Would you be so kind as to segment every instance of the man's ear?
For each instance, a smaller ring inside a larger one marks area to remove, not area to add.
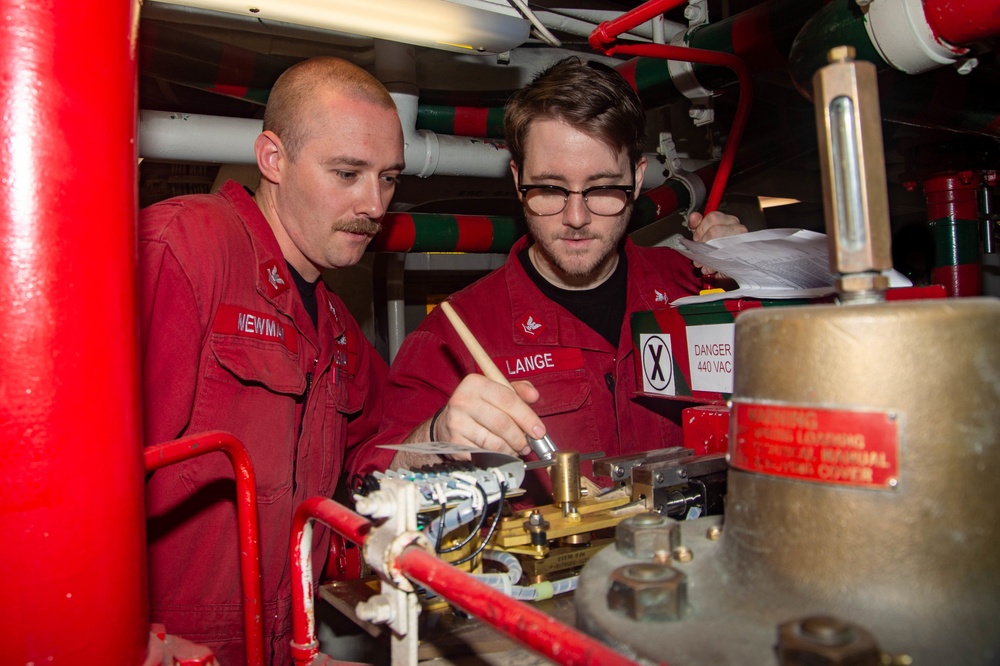
[[[638,198],[642,185],[644,173],[648,165],[646,157],[642,156],[636,164],[635,171],[635,189],[634,196]]]
[[[261,173],[262,177],[272,182],[277,183],[281,181],[281,168],[284,157],[283,147],[280,139],[274,132],[267,130],[258,135],[253,145],[258,167]]]
[[[515,187],[516,195],[520,201],[522,197],[520,192],[516,190],[518,182],[518,168],[514,160],[510,160],[510,167]]]

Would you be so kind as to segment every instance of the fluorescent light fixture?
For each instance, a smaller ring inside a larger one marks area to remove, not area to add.
[[[163,3],[254,18],[264,23],[275,21],[469,54],[505,52],[524,43],[529,37],[530,23],[522,18],[439,0],[158,0]]]
[[[789,198],[784,198],[763,196],[759,196],[760,207],[763,209],[767,208],[801,203],[800,200]]]

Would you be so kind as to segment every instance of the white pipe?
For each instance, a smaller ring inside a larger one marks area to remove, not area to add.
[[[954,62],[967,53],[969,49],[953,46],[936,38],[927,20],[921,0],[874,0],[869,3],[865,24],[866,32],[881,56],[893,67],[908,74],[918,74]]]
[[[503,177],[509,174],[510,153],[500,143],[490,140],[436,134],[426,130],[416,130],[418,95],[407,92],[390,92],[398,109],[404,132],[406,166],[403,174],[427,177],[433,175]]]
[[[140,110],[138,127],[139,155],[145,159],[188,161],[233,164],[256,164],[253,143],[262,130],[262,121],[258,120],[161,111]],[[416,131],[417,96],[406,93],[393,93],[404,129],[406,167],[403,174],[424,177],[432,175],[504,177],[509,174],[510,153],[496,141],[437,134],[424,130]]]
[[[138,126],[139,156],[145,159],[152,159],[222,163],[229,164],[256,164],[254,142],[262,130],[262,120],[246,119],[183,113],[139,110]]]
[[[547,10],[536,10],[537,15],[541,16],[549,12],[585,21],[596,26],[603,22],[613,20],[621,16],[623,12],[617,11],[591,10],[583,9],[557,8],[551,8]],[[678,32],[682,32],[688,29],[688,24],[664,20],[663,25],[668,39]],[[652,39],[652,27],[647,23],[632,29],[629,34],[641,35],[647,39]]]

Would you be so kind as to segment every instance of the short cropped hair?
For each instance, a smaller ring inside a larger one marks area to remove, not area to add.
[[[574,55],[556,63],[535,77],[533,81],[516,92],[507,103],[504,116],[505,139],[514,162],[521,170],[525,157],[527,135],[533,121],[548,119],[560,120],[598,139],[616,152],[624,150],[634,165],[641,158],[645,142],[646,116],[637,93],[617,71],[597,61],[584,62]]]
[[[347,98],[365,101],[387,109],[396,110],[394,102],[385,87],[373,76],[363,69],[343,59],[332,57],[316,57],[295,64],[280,75],[271,89],[264,113],[263,129],[272,131],[279,137],[290,159],[295,161],[307,138],[307,131],[312,125],[307,121],[315,100],[324,92],[330,92]]]

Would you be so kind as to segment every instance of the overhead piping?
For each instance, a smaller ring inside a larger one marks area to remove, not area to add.
[[[678,5],[681,0],[651,0],[613,21],[605,23],[598,27],[590,37],[591,46],[609,56],[620,53],[724,66],[736,72],[740,87],[740,95],[736,113],[705,208],[706,213],[717,210],[723,194],[748,117],[753,88],[749,70],[740,59],[729,54],[668,45],[614,45],[617,35]]]
[[[997,109],[995,92],[1000,76],[993,65],[981,64],[970,71],[942,67],[934,58],[947,52],[953,55],[947,62],[958,61],[957,45],[944,46],[928,31],[896,30],[893,24],[880,19],[873,24],[853,0],[832,0],[805,23],[796,37],[789,55],[789,70],[794,84],[807,99],[811,99],[811,76],[824,63],[825,53],[834,46],[845,45],[854,47],[857,59],[874,63],[880,72],[880,105],[885,119],[901,123],[995,136],[1000,136],[1000,113]],[[1000,35],[997,20],[984,20],[984,29]],[[965,25],[956,16],[950,24],[939,18],[939,22],[949,27]],[[954,27],[952,34],[970,34],[970,30]],[[874,0],[869,9],[881,3],[893,4],[890,0]],[[931,43],[918,41],[918,37],[929,39]],[[972,14],[979,17],[981,8]],[[904,70],[918,73],[908,75]]]

